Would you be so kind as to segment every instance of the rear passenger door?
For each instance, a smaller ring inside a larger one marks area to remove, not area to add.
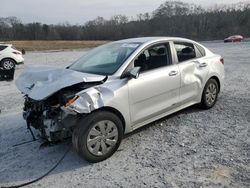
[[[205,57],[205,51],[202,47],[197,44],[191,43],[192,42],[178,41],[173,42],[173,43],[176,54],[176,58],[178,63],[178,65],[180,72],[181,77],[180,90],[180,101],[183,103],[187,103],[197,101],[201,93],[204,83],[206,80],[208,73],[208,63]]]

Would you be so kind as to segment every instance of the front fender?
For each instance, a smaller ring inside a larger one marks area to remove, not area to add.
[[[105,106],[106,103],[113,98],[114,95],[113,92],[105,88],[99,87],[93,87],[88,89],[87,89],[76,94],[78,97],[68,108],[78,113],[90,113],[95,110]]]

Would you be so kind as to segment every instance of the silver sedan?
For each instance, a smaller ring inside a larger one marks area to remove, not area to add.
[[[195,104],[200,104],[203,108],[208,109],[214,106],[219,93],[223,89],[224,75],[224,61],[222,57],[213,53],[201,44],[188,39],[165,37],[149,37],[122,40],[109,43],[94,49],[65,69],[56,67],[38,66],[28,68],[19,78],[16,83],[17,87],[25,96],[24,110],[23,114],[28,126],[31,126],[39,130],[42,137],[52,142],[72,136],[73,147],[82,157],[91,162],[99,162],[111,156],[118,148],[122,139],[123,135],[158,119]]]

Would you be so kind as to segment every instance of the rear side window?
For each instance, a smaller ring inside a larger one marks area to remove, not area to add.
[[[8,48],[6,47],[8,46],[0,45],[0,51],[4,50],[6,48]]]
[[[197,53],[200,53],[201,57],[205,56],[206,55],[205,50],[204,48],[200,46],[195,44],[195,46]]]
[[[200,49],[201,47],[198,46],[194,44],[185,42],[174,42],[174,44],[176,51],[179,63],[180,62],[181,62],[191,59],[203,57],[205,52]]]

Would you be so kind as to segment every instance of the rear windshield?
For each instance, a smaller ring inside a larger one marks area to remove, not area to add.
[[[11,48],[15,50],[20,50],[18,49],[12,45]]]
[[[4,50],[4,49],[8,47],[4,45],[0,45],[0,51]]]

